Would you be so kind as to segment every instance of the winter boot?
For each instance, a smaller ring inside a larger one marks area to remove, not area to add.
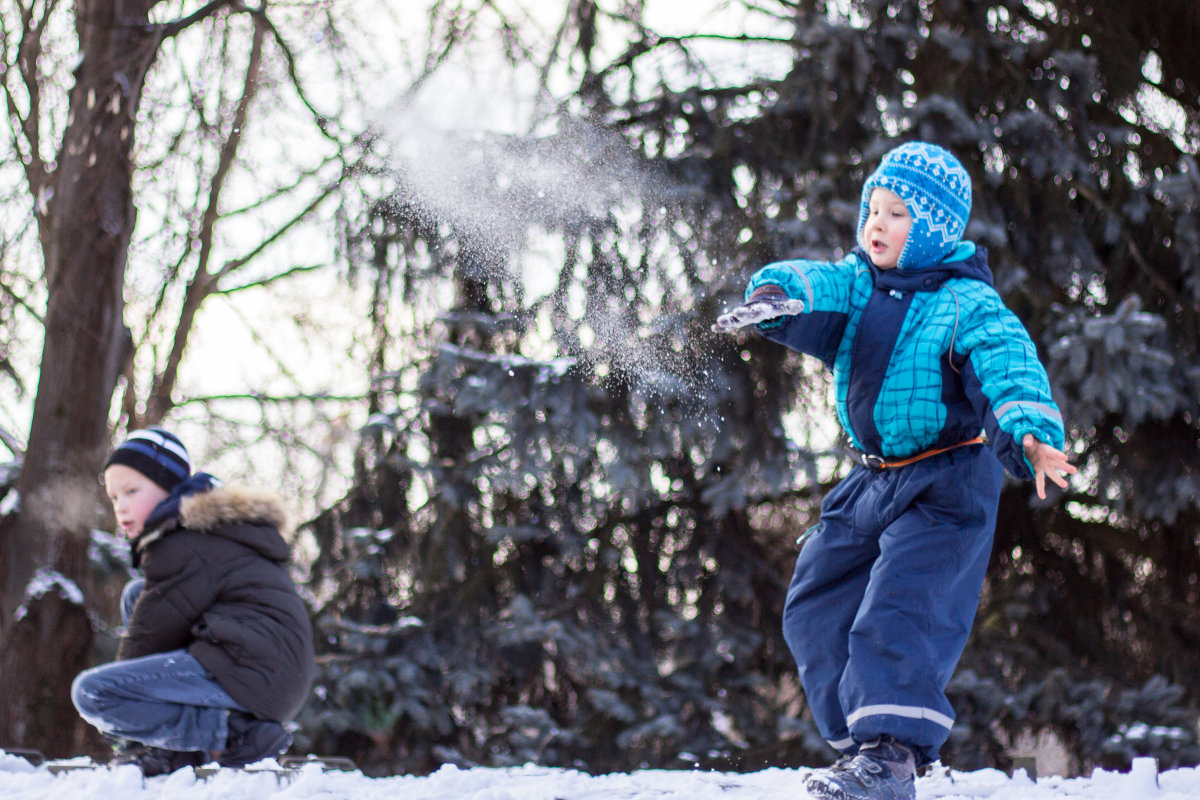
[[[258,719],[249,714],[231,710],[228,721],[228,731],[226,748],[217,759],[218,765],[226,767],[239,767],[282,754],[292,744],[292,738],[278,722]]]
[[[138,767],[145,777],[151,777],[170,774],[182,768],[199,766],[207,760],[204,753],[197,751],[173,751],[134,742],[130,742],[120,748],[109,762],[111,766],[131,764]]]
[[[915,756],[913,751],[890,737],[884,736],[877,740],[863,744],[856,756],[849,760],[842,758],[832,767],[815,771],[806,779],[805,788],[811,797],[820,800],[915,800]]]

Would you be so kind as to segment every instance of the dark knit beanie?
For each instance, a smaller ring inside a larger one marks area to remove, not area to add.
[[[158,426],[134,431],[110,453],[104,465],[105,469],[114,464],[124,465],[141,473],[168,492],[188,477],[191,472],[191,462],[186,449],[176,436]]]
[[[864,183],[857,233],[860,239],[869,211],[869,201],[873,188],[880,187],[889,189],[903,199],[912,219],[912,227],[897,264],[899,268],[921,268],[937,263],[951,253],[962,237],[970,214],[972,199],[970,176],[956,158],[944,148],[924,142],[911,142],[896,147],[885,155],[877,169]]]

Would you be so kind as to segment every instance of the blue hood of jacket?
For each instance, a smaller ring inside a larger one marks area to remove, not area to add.
[[[960,242],[945,260],[919,268],[897,268],[882,270],[875,266],[865,251],[860,246],[853,251],[870,266],[874,275],[876,287],[892,289],[904,292],[929,291],[954,278],[980,280],[990,287],[994,287],[993,275],[987,262],[986,250],[977,247],[971,242]]]

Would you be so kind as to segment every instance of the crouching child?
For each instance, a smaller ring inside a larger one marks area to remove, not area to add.
[[[215,760],[222,766],[237,767],[282,754],[292,742],[284,725],[298,713],[308,694],[315,672],[312,629],[308,611],[290,576],[287,513],[279,496],[264,490],[224,486],[208,473],[192,474],[188,453],[177,437],[158,427],[133,432],[106,459],[103,480],[119,528],[130,539],[134,565],[142,572],[124,588],[121,611],[126,625],[116,660],[77,675],[70,695],[81,716],[105,735],[121,743],[112,763],[133,763],[149,776]]]

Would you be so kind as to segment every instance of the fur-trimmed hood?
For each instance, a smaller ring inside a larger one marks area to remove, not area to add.
[[[235,486],[220,486],[203,493],[189,495],[181,499],[179,518],[181,526],[198,531],[211,531],[219,526],[235,523],[260,523],[272,526],[285,538],[289,537],[292,531],[290,519],[282,499],[273,491],[259,488]]]
[[[251,549],[273,562],[284,563],[290,559],[290,548],[286,539],[293,531],[283,500],[272,490],[239,486],[224,486],[204,473],[189,478],[152,512],[153,526],[135,541],[133,566],[138,567],[142,553],[161,539],[178,531],[189,531],[231,540]]]

